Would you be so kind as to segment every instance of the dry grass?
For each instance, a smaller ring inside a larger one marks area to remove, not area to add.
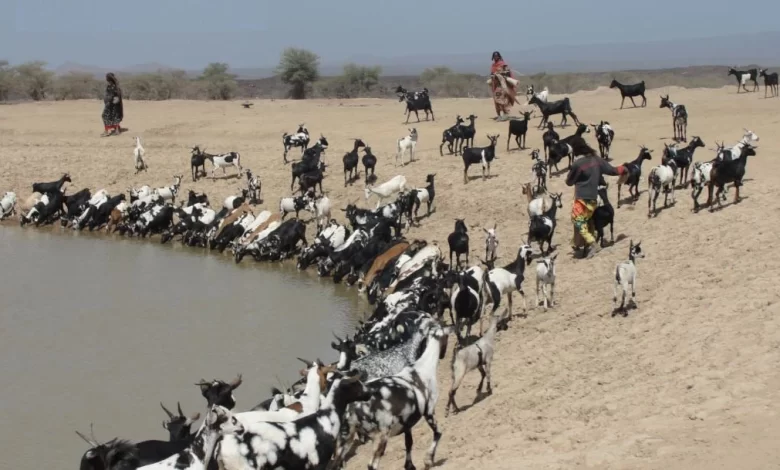
[[[455,417],[442,418],[449,381],[448,360],[441,362],[439,420],[444,435],[438,453],[443,468],[474,469],[561,468],[670,469],[719,468],[766,469],[777,465],[780,451],[772,437],[778,433],[780,336],[778,226],[779,144],[774,137],[780,100],[763,100],[757,94],[737,95],[730,89],[673,89],[649,91],[647,108],[618,111],[619,92],[606,89],[572,95],[573,108],[584,121],[610,120],[617,134],[612,153],[618,163],[634,159],[641,143],[655,149],[653,164],[657,164],[663,141],[672,133],[668,110],[658,108],[658,92],[667,92],[690,111],[689,135],[700,135],[710,149],[716,139],[734,143],[746,126],[761,136],[759,155],[750,159],[743,203],[716,212],[693,214],[689,191],[678,191],[678,204],[647,220],[645,192],[636,207],[623,207],[616,212],[617,244],[588,261],[571,259],[568,244],[572,232],[567,213],[572,194],[560,177],[551,179],[550,190],[565,192],[555,243],[559,251],[557,306],[546,313],[534,309],[499,336],[494,364],[494,395]],[[138,184],[167,185],[173,174],[189,174],[189,148],[196,143],[213,151],[240,151],[244,164],[262,177],[264,208],[276,209],[279,197],[289,195],[289,166],[282,165],[280,136],[303,120],[314,134],[324,133],[332,143],[326,159],[330,166],[324,189],[338,205],[357,199],[363,206],[362,182],[343,188],[340,158],[356,136],[366,141],[380,158],[377,173],[381,182],[401,172],[412,184],[421,186],[427,173],[437,172],[436,212],[408,235],[443,242],[457,217],[464,217],[470,228],[473,262],[483,250],[482,227],[498,222],[501,262],[510,260],[525,237],[527,218],[520,184],[530,177],[529,151],[505,152],[506,124],[491,122],[492,104],[489,100],[455,99],[435,101],[436,123],[419,123],[418,161],[401,169],[393,168],[395,141],[406,133],[401,104],[392,100],[257,101],[254,108],[244,111],[237,102],[128,102],[125,106],[127,135],[99,139],[101,105],[93,101],[33,103],[0,107],[0,131],[3,153],[0,162],[0,191],[15,190],[22,200],[29,194],[31,182],[53,180],[66,170],[73,175],[74,189],[104,187],[113,192]],[[501,133],[499,155],[490,180],[475,179],[464,186],[460,158],[437,155],[441,132],[460,114],[477,114],[477,145],[484,144],[486,133]],[[648,257],[639,263],[638,308],[626,318],[610,316],[614,265],[627,256],[628,238],[641,239]],[[203,180],[193,184],[185,179],[183,190],[206,191],[215,203],[236,190],[236,179]],[[143,136],[150,168],[148,175],[133,176],[131,136]],[[383,469],[403,466],[403,438],[394,438],[382,463]],[[416,429],[414,460],[420,465],[432,434],[423,422]],[[478,376],[467,378],[458,395],[462,407],[473,397]],[[372,450],[364,445],[347,468],[364,468]],[[528,145],[541,146],[541,132],[531,130]],[[531,272],[525,288],[532,302],[534,276]],[[710,159],[712,152],[699,148],[696,160]],[[615,203],[615,184],[609,193]]]

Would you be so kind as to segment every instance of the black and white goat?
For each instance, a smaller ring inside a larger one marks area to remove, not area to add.
[[[354,139],[353,149],[343,156],[344,180],[344,186],[346,187],[348,183],[356,180],[359,176],[358,164],[359,160],[358,151],[361,147],[365,148],[366,144],[360,139]]]
[[[675,205],[675,182],[677,170],[677,165],[674,159],[669,159],[650,170],[648,177],[648,218],[657,215],[656,202],[661,192],[664,192],[664,208],[668,207],[668,202],[669,196],[671,193],[672,204]]]
[[[474,138],[476,134],[475,120],[479,117],[472,114],[465,118],[470,122],[467,125],[459,124],[459,137],[456,141],[455,150],[456,155],[463,152],[464,145],[473,147],[474,143]]]
[[[153,190],[153,194],[158,196],[164,201],[170,201],[174,204],[180,187],[183,175],[174,175],[173,178],[174,181],[172,186],[156,188]]]
[[[485,243],[485,260],[489,262],[493,262],[497,257],[496,253],[498,248],[499,242],[497,234],[497,223],[495,223],[493,228],[489,229],[483,228],[486,236]]]
[[[284,149],[283,158],[285,164],[288,163],[287,156],[289,150],[295,147],[301,147],[301,156],[307,148],[310,141],[309,131],[308,130],[303,123],[298,126],[297,132],[293,134],[283,133],[282,140]]]
[[[555,303],[554,298],[554,294],[556,278],[556,263],[557,253],[552,256],[537,260],[536,273],[536,306],[542,305],[545,311],[550,307],[554,307]],[[543,298],[541,302],[539,298],[541,292]]]
[[[687,130],[688,114],[684,105],[680,104],[676,104],[669,99],[668,93],[666,96],[661,96],[660,108],[667,108],[671,110],[673,121],[673,127],[674,135],[673,139],[679,141],[687,141]]]
[[[536,96],[534,96],[530,99],[528,104],[536,104],[542,114],[542,118],[538,127],[541,129],[547,124],[550,116],[561,114],[562,116],[561,126],[567,125],[567,117],[570,115],[578,126],[580,123],[576,115],[572,110],[570,99],[567,97],[557,101],[551,102],[543,102]]]
[[[591,124],[595,131],[597,142],[598,140],[600,154],[603,159],[609,160],[610,158],[609,154],[612,142],[613,142],[615,133],[608,121],[602,121],[598,124]]]
[[[469,249],[469,237],[467,231],[468,231],[464,219],[456,219],[454,230],[448,237],[450,267],[460,266],[460,255],[465,254],[466,258],[466,262],[468,265]],[[452,256],[454,252],[456,256],[456,264],[452,265]]]
[[[746,88],[746,84],[748,80],[752,81],[754,86],[752,91],[754,92],[759,89],[758,78],[759,74],[759,70],[755,68],[752,68],[744,71],[736,69],[732,67],[728,71],[729,76],[734,75],[737,81],[737,93],[740,93],[741,89],[747,92],[751,91]]]
[[[613,88],[619,88],[621,95],[621,104],[620,109],[623,109],[625,97],[629,97],[634,107],[637,107],[634,101],[634,97],[642,97],[642,102],[641,107],[645,107],[647,101],[645,95],[646,88],[644,80],[638,83],[628,85],[622,84],[616,80],[614,78],[608,87]]]
[[[487,135],[490,142],[489,146],[485,147],[465,147],[462,152],[462,157],[464,165],[464,173],[463,171],[464,184],[468,184],[468,168],[473,164],[480,164],[482,168],[482,179],[484,180],[490,176],[490,169],[491,163],[496,157],[495,149],[500,134],[492,135]]]
[[[704,147],[705,145],[699,136],[694,136],[685,148],[678,149],[675,144],[665,146],[664,152],[662,160],[673,159],[676,164],[676,169],[680,176],[679,185],[686,189],[688,182],[688,172],[693,160],[695,150],[699,147]]]
[[[547,190],[546,184],[547,174],[547,164],[541,159],[539,149],[534,149],[531,153],[531,157],[533,162],[531,170],[536,180],[536,184],[533,190],[534,195],[545,193]]]
[[[545,86],[542,91],[536,93],[535,90],[534,85],[528,85],[526,92],[526,95],[528,99],[528,104],[530,104],[531,97],[535,97],[542,102],[547,103],[548,99],[549,92],[548,87]]]
[[[643,161],[651,159],[653,150],[648,149],[644,146],[640,146],[640,154],[632,161],[624,164],[625,172],[618,178],[618,196],[617,207],[621,208],[621,189],[624,184],[628,186],[629,195],[632,199],[632,205],[639,197],[639,191],[638,186],[641,179],[641,170]]]
[[[422,203],[426,203],[426,215],[430,216],[435,197],[435,188],[434,179],[437,174],[433,173],[426,176],[426,187],[414,189],[414,199],[412,202],[414,207],[413,210],[415,218],[418,218],[418,212]]]
[[[306,193],[300,196],[296,196],[284,197],[280,199],[280,208],[281,218],[283,221],[288,213],[295,212],[295,217],[298,218],[300,210],[305,210],[313,214],[315,210],[312,198],[311,193]]]
[[[419,116],[418,112],[421,110],[425,112],[426,122],[428,119],[429,112],[430,114],[431,120],[435,121],[434,113],[433,112],[428,89],[424,87],[422,91],[414,92],[409,92],[401,86],[397,86],[396,93],[399,98],[399,102],[406,102],[406,109],[405,111],[407,124],[412,111],[415,112],[417,118],[417,122],[420,122]]]
[[[765,92],[765,98],[767,98],[767,94],[771,93],[772,97],[778,97],[778,72],[768,73],[766,69],[761,69],[759,75],[764,78]]]
[[[254,205],[258,204],[260,201],[260,197],[262,185],[259,176],[253,174],[250,169],[246,169],[247,184],[248,200],[249,204]]]
[[[756,149],[758,148],[747,143],[742,147],[739,159],[728,161],[716,161],[710,172],[710,179],[708,189],[708,203],[711,212],[715,210],[712,203],[713,191],[717,186],[717,193],[715,196],[718,201],[718,206],[722,207],[722,201],[725,197],[726,184],[733,183],[735,190],[734,204],[741,202],[740,192],[740,188],[743,184],[743,181],[746,169],[747,157],[756,155]]]
[[[482,325],[481,318],[485,303],[485,282],[487,278],[487,271],[478,266],[472,266],[464,271],[451,273],[456,277],[450,295],[450,302],[452,318],[452,323],[455,327],[455,334],[462,342],[461,329],[466,326],[466,338],[470,337],[471,327],[479,321],[480,327],[480,336],[482,332]]]
[[[523,312],[527,311],[527,305],[525,296],[522,286],[524,279],[525,268],[531,263],[532,257],[532,247],[529,245],[522,245],[518,250],[515,260],[502,268],[493,268],[494,262],[490,261],[484,262],[489,270],[487,276],[486,285],[489,291],[491,300],[493,304],[492,313],[495,315],[500,305],[501,297],[506,294],[508,306],[505,317],[511,317],[513,307],[512,294],[517,291],[521,296],[523,300]]]
[[[552,241],[557,223],[556,214],[558,208],[562,208],[562,193],[552,193],[549,195],[552,200],[552,204],[550,208],[545,211],[542,216],[532,216],[529,222],[528,236],[525,244],[530,245],[532,241],[538,241],[541,254],[546,254],[552,251]],[[547,242],[548,246],[547,251],[544,250],[544,243]]]
[[[414,162],[414,154],[418,139],[418,134],[416,128],[411,128],[408,135],[397,140],[397,150],[395,164],[397,167],[400,159],[403,166],[403,155],[408,152],[410,156],[410,163]]]
[[[456,124],[442,132],[442,142],[440,145],[440,155],[443,156],[443,147],[446,143],[450,154],[454,154],[456,149],[452,146],[460,140],[461,136],[461,124],[465,122],[460,115],[456,115]]]
[[[641,248],[641,241],[634,245],[632,239],[630,243],[628,260],[620,262],[616,267],[615,272],[615,278],[613,302],[615,308],[614,312],[623,312],[625,315],[626,305],[626,295],[630,285],[631,293],[631,304],[636,305],[636,280],[637,276],[636,259],[646,257]],[[619,308],[617,304],[619,293],[621,297],[621,302]]]
[[[217,155],[206,154],[205,159],[210,161],[213,165],[211,175],[212,180],[215,179],[215,171],[218,169],[222,169],[224,175],[226,175],[226,168],[231,166],[236,168],[238,171],[238,177],[243,176],[243,170],[240,161],[240,154],[237,152],[231,152],[223,154]]]
[[[528,122],[533,116],[533,112],[529,112],[522,112],[523,118],[522,120],[518,119],[510,119],[509,124],[507,143],[507,150],[508,152],[511,139],[514,136],[519,149],[525,149],[526,141],[526,136],[528,128]]]

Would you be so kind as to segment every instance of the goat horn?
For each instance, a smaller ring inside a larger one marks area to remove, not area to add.
[[[298,357],[297,359],[302,362],[308,367],[312,367],[313,365],[312,363],[304,359]]]
[[[241,385],[242,381],[242,374],[238,374],[236,378],[232,381],[229,384],[230,388],[233,389],[234,389]]]
[[[183,417],[184,415],[184,414],[181,408],[180,402],[177,402],[177,409],[180,417]]]
[[[342,339],[338,337],[335,333],[336,332],[332,332],[332,334],[336,340],[337,339],[340,342],[342,342]]]
[[[75,432],[77,435],[91,446],[93,447],[97,447],[98,445],[97,443],[90,440],[77,430]]]
[[[173,413],[170,411],[160,402],[160,405],[169,418],[173,419],[174,417]]]

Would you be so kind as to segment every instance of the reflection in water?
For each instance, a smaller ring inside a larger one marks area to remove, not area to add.
[[[98,440],[120,437],[135,440],[168,438],[160,424],[165,416],[159,405],[160,400],[172,408],[179,400],[186,413],[205,410],[205,402],[194,383],[201,379],[229,379],[242,372],[245,380],[236,393],[239,410],[247,409],[268,397],[270,386],[293,382],[301,365],[294,357],[336,359],[329,347],[332,331],[342,334],[353,331],[360,305],[355,294],[333,284],[330,280],[296,272],[292,263],[268,265],[246,260],[237,267],[230,257],[214,256],[174,244],[166,245],[85,234],[68,234],[4,226],[0,228],[0,257],[4,271],[0,287],[0,372],[4,391],[0,407],[0,422],[5,422],[0,439],[4,449],[14,449],[3,457],[8,468],[59,468],[76,467],[86,445],[72,431],[87,431],[92,421]],[[43,453],[28,437],[39,434],[42,427],[52,443]]]

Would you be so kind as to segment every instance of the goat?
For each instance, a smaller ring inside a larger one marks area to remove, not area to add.
[[[58,192],[62,192],[62,189],[65,182],[72,182],[69,173],[65,173],[61,178],[56,181],[45,183],[34,183],[32,186],[33,192],[36,192],[42,194]]]
[[[448,237],[450,266],[456,266],[452,264],[452,256],[455,252],[457,266],[460,265],[460,254],[466,254],[466,262],[468,265],[469,247],[469,238],[466,225],[464,219],[455,219],[455,225],[454,230]]]
[[[538,260],[537,259],[536,276],[536,306],[543,305],[544,310],[555,305],[554,298],[554,292],[556,276],[556,269],[555,264],[557,253],[552,256]],[[539,296],[540,292],[543,296],[543,300],[539,302]]]
[[[522,288],[522,284],[524,280],[524,274],[526,266],[531,264],[532,256],[532,249],[530,245],[522,245],[518,250],[515,260],[511,263],[502,268],[494,268],[494,261],[482,261],[489,270],[487,276],[486,284],[493,304],[492,313],[495,314],[500,305],[500,300],[502,295],[506,294],[508,302],[507,317],[511,317],[512,311],[512,294],[515,290],[520,294],[523,300],[523,312],[527,310],[526,298]]]
[[[553,205],[553,202],[550,196],[545,194],[539,194],[534,189],[532,183],[524,183],[521,190],[522,194],[526,195],[528,200],[527,213],[529,217],[529,220],[536,216],[542,216],[547,209]]]
[[[399,159],[400,159],[403,166],[403,155],[408,152],[410,156],[410,163],[414,162],[414,153],[418,138],[418,134],[416,128],[411,128],[408,135],[397,140],[397,150],[395,163],[397,167]]]
[[[169,420],[162,423],[163,428],[169,432],[169,442],[188,440],[191,440],[194,436],[191,435],[191,427],[193,423],[200,419],[200,413],[195,413],[189,417],[185,416],[181,408],[180,403],[177,403],[178,416],[174,414],[170,411],[160,402],[161,407],[168,416]]]
[[[693,172],[691,180],[692,192],[692,197],[694,204],[693,212],[698,212],[700,208],[698,201],[698,198],[702,191],[705,185],[709,185],[711,175],[711,171],[713,166],[713,162],[695,162],[693,166]]]
[[[211,175],[213,181],[215,178],[215,171],[221,168],[223,172],[223,175],[226,175],[226,168],[232,166],[238,170],[238,177],[243,176],[243,170],[240,161],[240,154],[236,152],[230,152],[219,155],[214,155],[206,154],[204,158],[208,160],[213,164]]]
[[[496,259],[496,253],[499,243],[497,235],[497,223],[490,229],[482,228],[486,235],[485,244],[485,259],[491,262]]]
[[[485,147],[465,147],[462,152],[462,157],[464,165],[464,184],[468,184],[468,168],[473,164],[481,163],[482,169],[482,179],[486,180],[486,169],[488,178],[490,175],[490,163],[496,158],[495,149],[500,134],[495,135],[487,135],[490,142],[489,146]]]
[[[342,425],[342,417],[350,404],[367,400],[371,397],[365,385],[354,376],[346,377],[334,372],[337,377],[327,395],[316,412],[287,423],[259,422],[242,426],[242,430],[225,435],[215,451],[215,459],[222,470],[316,469],[321,470],[326,468],[337,449],[337,438]]]
[[[452,272],[456,277],[456,281],[453,285],[450,296],[451,313],[455,315],[451,322],[455,327],[455,333],[459,340],[461,339],[460,332],[465,323],[466,329],[466,338],[470,336],[471,326],[475,323],[480,322],[480,334],[482,334],[482,326],[481,317],[484,307],[484,293],[485,281],[487,277],[487,272],[478,266],[472,266],[466,270],[458,273]]]
[[[665,145],[662,161],[669,159],[675,160],[677,173],[679,173],[680,179],[679,185],[686,189],[688,182],[688,171],[693,161],[694,153],[696,148],[706,146],[699,136],[694,136],[686,147],[679,149],[674,145]]]
[[[535,93],[535,89],[532,84],[527,87],[526,94],[528,101],[527,105],[530,104],[530,98],[535,97],[542,102],[547,103],[548,99],[549,92],[548,87],[545,86],[543,90],[539,93]]]
[[[241,189],[241,195],[239,196],[232,195],[225,198],[223,202],[223,207],[229,211],[231,211],[243,205],[247,202],[248,190],[244,189]]]
[[[368,468],[372,470],[378,470],[379,460],[384,453],[389,437],[403,433],[405,437],[406,453],[406,469],[414,468],[411,453],[413,445],[412,429],[423,417],[433,432],[433,442],[427,453],[425,460],[425,468],[430,468],[434,463],[436,450],[442,435],[435,419],[435,405],[438,399],[437,372],[439,362],[445,355],[450,328],[437,325],[428,332],[425,349],[419,359],[396,375],[367,382],[366,387],[370,396],[369,400],[351,405],[348,409],[345,419],[349,427],[348,437],[342,444],[332,467],[339,469],[344,458],[348,455],[357,434],[379,434],[374,454]]]
[[[460,140],[461,136],[461,124],[465,122],[460,115],[456,115],[456,124],[442,132],[442,142],[440,145],[440,155],[443,156],[443,147],[446,142],[450,154],[453,154],[455,150],[452,145],[455,144]]]
[[[761,69],[759,75],[764,78],[765,90],[765,98],[767,98],[767,94],[769,91],[772,95],[772,97],[778,97],[778,72],[771,73],[767,73],[767,69]]]
[[[590,124],[594,128],[599,146],[600,155],[603,159],[610,160],[609,153],[614,136],[614,131],[608,121],[601,121],[598,125],[594,124]]]
[[[730,149],[726,149],[721,145],[716,153],[716,160],[725,161],[737,160],[741,154],[742,147],[751,142],[759,142],[759,136],[749,129],[743,128],[744,133],[742,139],[738,142]]]
[[[414,215],[417,219],[420,206],[424,201],[427,206],[427,213],[428,217],[431,213],[431,209],[435,196],[434,178],[436,173],[426,175],[426,180],[427,186],[424,188],[416,188],[414,194],[414,198],[413,202],[414,206]]]
[[[200,150],[199,146],[196,146],[191,149],[191,171],[192,181],[194,182],[198,180],[198,175],[201,174],[206,177],[205,161],[208,154]]]
[[[294,162],[291,166],[291,182],[290,189],[292,192],[296,179],[300,179],[303,174],[310,173],[317,171],[321,172],[325,170],[326,166],[324,162],[320,160],[320,154],[318,154],[310,158],[306,158],[299,162]],[[316,148],[316,144],[315,147],[310,148],[309,150]]]
[[[308,147],[310,139],[308,130],[304,124],[299,124],[298,128],[295,134],[288,134],[284,132],[282,139],[284,149],[283,158],[285,164],[288,163],[287,156],[289,150],[294,147],[301,147],[301,156]]]
[[[674,135],[673,139],[679,141],[686,141],[688,114],[684,105],[680,104],[676,104],[669,99],[668,93],[666,96],[661,96],[660,108],[669,108],[672,114]]]
[[[650,150],[643,146],[640,146],[640,152],[637,158],[630,162],[624,164],[625,172],[618,178],[618,196],[617,207],[621,208],[621,189],[624,184],[628,186],[629,195],[632,199],[632,203],[638,200],[640,194],[638,188],[640,181],[642,164],[644,160],[651,160],[653,150]]]
[[[313,213],[314,209],[310,195],[310,193],[306,193],[301,196],[295,197],[285,197],[280,199],[280,206],[281,220],[284,220],[287,214],[294,211],[297,219],[301,210],[306,210]]]
[[[634,97],[642,96],[642,102],[641,107],[645,107],[647,101],[645,95],[646,89],[644,80],[636,84],[625,85],[613,79],[609,87],[610,89],[615,88],[619,88],[621,95],[621,104],[620,109],[623,109],[625,97],[629,97],[634,108],[637,106],[634,101]]]
[[[460,136],[455,145],[456,149],[454,153],[458,154],[458,153],[462,154],[464,145],[473,147],[474,142],[474,138],[476,134],[475,121],[478,117],[472,114],[465,119],[469,120],[469,124],[467,125],[460,124],[459,131]]]
[[[631,291],[631,304],[636,305],[636,280],[637,274],[636,259],[646,257],[641,248],[641,241],[635,245],[631,239],[630,241],[628,261],[623,261],[617,264],[615,271],[615,278],[613,302],[615,307],[614,312],[621,312],[626,313],[626,295],[630,285]],[[622,300],[620,306],[617,306],[618,294],[621,293]]]
[[[174,182],[172,186],[166,187],[157,188],[153,190],[153,194],[160,197],[164,201],[170,200],[174,203],[183,177],[182,175],[173,175]]]
[[[366,146],[363,150],[364,150],[364,155],[362,158],[362,162],[364,166],[365,172],[365,184],[369,184],[369,169],[371,173],[370,177],[372,182],[376,180],[375,171],[375,167],[377,163],[377,157],[374,155],[372,153],[371,147]]]
[[[148,167],[144,159],[145,154],[145,150],[142,145],[140,137],[135,137],[135,141],[136,145],[134,149],[134,166],[137,174],[141,171],[147,171]]]
[[[545,162],[547,161],[548,155],[548,150],[551,146],[551,145],[560,140],[560,136],[554,129],[554,124],[551,122],[547,122],[547,129],[542,135],[544,155],[545,155]]]
[[[310,190],[316,191],[316,187],[319,186],[320,194],[324,193],[322,182],[324,178],[324,173],[320,169],[316,169],[305,173],[300,176],[299,181],[299,191],[302,195]]]
[[[417,118],[417,122],[420,122],[418,111],[423,110],[425,113],[426,122],[428,119],[428,115],[430,112],[431,120],[435,121],[435,119],[431,104],[429,93],[427,88],[425,88],[419,92],[409,92],[401,86],[399,85],[396,90],[400,102],[406,101],[406,108],[405,112],[406,116],[406,125],[413,110]]]
[[[365,143],[359,138],[354,140],[353,150],[345,154],[343,158],[344,172],[344,186],[347,186],[348,181],[353,181],[359,177],[358,160],[359,162],[358,149],[362,147],[366,147]]]
[[[732,67],[728,69],[728,76],[734,75],[737,81],[737,93],[739,94],[741,88],[746,92],[751,92],[746,87],[747,80],[751,80],[753,82],[754,86],[752,91],[754,92],[759,89],[758,81],[757,81],[759,74],[758,69],[754,68],[745,71],[737,70]]]
[[[580,143],[584,143],[583,133],[591,133],[589,126],[583,124],[579,124],[575,133],[556,142],[552,142],[549,151],[547,163],[548,167],[548,173],[552,172],[553,165],[558,172],[559,170],[557,165],[564,157],[568,157],[569,168],[571,168],[575,157],[573,148],[586,148]]]
[[[214,405],[218,405],[232,411],[236,404],[235,399],[232,392],[242,384],[242,375],[238,374],[231,382],[226,382],[216,379],[209,382],[202,379],[194,385],[199,387],[202,395],[207,401],[207,407],[211,407]]]
[[[532,161],[533,159],[532,170],[533,175],[536,179],[537,183],[533,190],[529,191],[529,195],[540,194],[545,193],[547,190],[546,184],[547,172],[547,165],[540,157],[539,149],[534,149],[531,153]]]
[[[604,229],[609,224],[611,239],[610,244],[614,244],[614,209],[608,198],[608,185],[604,180],[603,182],[603,176],[598,189],[598,194],[602,204],[595,209],[591,218],[596,234],[596,242],[600,241],[600,246],[605,247]]]
[[[250,169],[246,169],[247,185],[248,199],[250,204],[255,205],[260,202],[261,182],[259,176],[253,175]]]
[[[539,242],[540,250],[543,254],[548,253],[552,250],[552,241],[557,223],[556,216],[557,209],[562,207],[562,193],[551,193],[550,197],[552,201],[551,207],[544,212],[542,216],[532,216],[529,221],[528,237],[526,243],[528,246],[534,240]],[[548,245],[548,249],[545,253],[544,246],[545,241]]]
[[[525,149],[526,137],[529,121],[533,116],[533,112],[522,112],[523,118],[522,120],[514,119],[510,119],[509,124],[507,143],[507,152],[509,151],[510,139],[514,136],[519,149]]]
[[[572,110],[569,97],[567,97],[555,102],[542,102],[537,96],[533,96],[529,101],[530,105],[536,104],[542,114],[542,118],[538,127],[540,129],[547,124],[550,116],[561,114],[562,116],[562,120],[559,126],[566,126],[568,121],[566,117],[570,115],[578,126],[580,123],[576,115]]]
[[[657,215],[656,206],[656,202],[662,190],[664,194],[664,207],[668,207],[668,201],[669,195],[671,192],[672,204],[675,204],[675,182],[677,167],[676,162],[672,159],[668,159],[651,170],[648,176],[648,218]]]
[[[490,325],[484,335],[470,345],[462,348],[453,354],[451,367],[452,381],[445,413],[445,418],[453,407],[455,413],[461,412],[455,401],[455,395],[463,379],[468,372],[478,369],[481,375],[481,379],[477,388],[477,394],[475,401],[479,398],[482,393],[483,384],[487,378],[487,395],[492,395],[491,376],[491,368],[494,352],[496,332],[500,329],[507,330],[506,324],[502,322],[500,317],[494,314],[491,319]]]
[[[708,188],[708,204],[711,212],[715,210],[712,204],[713,189],[716,185],[718,189],[716,196],[719,207],[722,205],[722,197],[727,183],[733,183],[736,190],[734,200],[734,204],[741,202],[740,193],[740,188],[743,184],[743,180],[746,168],[747,157],[756,155],[756,149],[758,148],[747,143],[742,147],[739,159],[728,161],[716,161],[711,170]]]
[[[5,192],[3,196],[0,200],[0,220],[2,220],[9,216],[15,215],[16,211],[17,195],[13,192]]]
[[[331,201],[326,195],[322,194],[314,197],[311,204],[314,210],[314,214],[317,225],[318,231],[327,224],[331,216]]]
[[[366,200],[369,200],[372,195],[376,195],[378,199],[376,208],[378,209],[384,200],[388,199],[405,190],[406,181],[406,177],[402,175],[397,175],[379,186],[367,186],[364,190]]]

